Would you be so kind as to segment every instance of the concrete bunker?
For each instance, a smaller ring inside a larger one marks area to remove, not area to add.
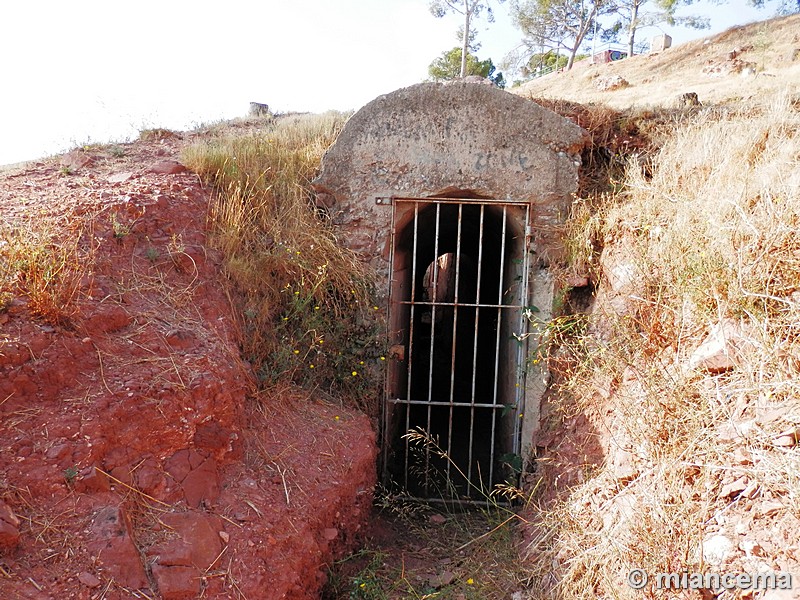
[[[548,375],[527,359],[537,340],[527,332],[533,310],[538,320],[549,320],[555,286],[547,266],[561,256],[560,226],[575,190],[585,133],[571,122],[532,102],[487,85],[459,82],[448,84],[423,83],[379,97],[354,114],[325,156],[316,183],[317,201],[328,209],[344,244],[355,250],[374,271],[380,300],[387,309],[388,362],[381,430],[383,479],[401,485],[418,498],[480,501],[479,487],[486,489],[517,474],[538,429],[540,403]],[[428,448],[412,446],[403,434],[416,427],[433,436],[452,461],[444,461]]]

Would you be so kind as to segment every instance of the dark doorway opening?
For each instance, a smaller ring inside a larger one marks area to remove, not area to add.
[[[496,484],[513,477],[519,449],[520,418],[524,393],[525,321],[523,312],[528,296],[527,235],[529,204],[465,199],[394,199],[394,210],[390,321],[395,359],[390,366],[384,417],[384,475],[418,497],[462,501],[477,501]],[[411,430],[422,431],[437,445],[412,443],[404,435]]]

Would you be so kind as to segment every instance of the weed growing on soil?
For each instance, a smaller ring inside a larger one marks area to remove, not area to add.
[[[346,115],[331,113],[323,115],[285,117],[265,125],[264,131],[256,135],[216,139],[186,149],[182,160],[217,190],[209,214],[213,243],[225,254],[225,273],[234,287],[240,308],[243,356],[251,363],[264,386],[289,377],[297,383],[341,394],[372,415],[377,414],[376,393],[382,367],[379,339],[380,320],[370,301],[371,285],[365,270],[353,253],[340,246],[326,218],[314,206],[310,182],[318,169],[323,152],[331,145],[346,119]]]
[[[148,141],[166,139],[178,136],[174,131],[164,128],[145,128],[139,131],[139,140],[144,141]]]
[[[369,542],[367,547],[335,563],[329,572],[328,583],[322,597],[327,600],[361,599],[384,600],[398,598],[419,600],[425,598],[448,600],[505,600],[526,587],[527,576],[518,556],[512,529],[504,526],[488,536],[480,537],[496,528],[496,520],[485,512],[473,511],[447,517],[443,523],[432,523],[430,518],[441,514],[425,506],[415,517],[376,517],[395,532],[389,543]]]
[[[116,212],[112,212],[110,217],[111,221],[113,234],[114,238],[120,240],[128,236],[131,232],[130,225],[124,223],[120,221],[118,217]]]
[[[476,483],[474,479],[469,479],[460,467],[440,444],[436,437],[422,428],[418,427],[410,430],[402,437],[410,442],[415,448],[420,450],[420,467],[429,469],[427,475],[431,480],[443,482],[440,488],[442,499],[450,502],[459,500],[458,487],[447,476],[445,472],[440,472],[425,456],[431,454],[443,460],[449,467],[461,480],[465,481],[470,488],[486,501],[487,505],[502,513],[507,513],[511,519],[518,518],[517,514],[500,503],[502,498],[509,500],[516,500],[524,498],[524,493],[515,487],[514,482],[510,480],[503,484],[496,484],[493,489],[489,489],[481,482]],[[420,475],[426,477],[426,472]]]
[[[79,473],[79,469],[75,466],[70,466],[64,470],[63,474],[66,482],[68,486],[72,486],[76,478]]]
[[[335,563],[331,571],[332,576],[329,580],[325,597],[332,600],[343,598],[362,600],[383,600],[388,598],[381,583],[383,569],[386,556],[383,552],[374,550],[361,550]],[[357,563],[365,565],[350,577],[342,574],[345,568]]]
[[[443,486],[442,502],[434,505],[379,486],[375,499],[381,529],[393,531],[390,541],[369,541],[363,549],[334,564],[329,574],[329,583],[322,597],[331,600],[348,598],[373,599],[406,598],[411,599],[434,598],[445,600],[488,599],[507,599],[527,586],[528,576],[525,566],[520,562],[517,544],[516,525],[525,521],[508,503],[512,501],[527,502],[528,496],[514,486],[502,484],[490,490],[475,486],[486,503],[482,508],[464,509],[453,503],[453,496],[445,491],[456,486]],[[413,429],[406,436],[412,443],[450,463],[452,469],[458,472],[459,468],[431,435],[422,429]]]
[[[77,310],[76,304],[82,278],[91,264],[79,246],[80,235],[64,240],[56,240],[44,227],[36,228],[0,228],[0,299],[5,307],[17,295],[26,296],[28,307],[32,314],[51,324],[66,325]]]

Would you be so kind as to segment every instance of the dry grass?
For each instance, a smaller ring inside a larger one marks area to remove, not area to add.
[[[624,577],[635,566],[651,573],[708,570],[701,557],[703,537],[735,524],[737,512],[763,500],[779,500],[783,506],[777,515],[800,516],[796,474],[800,464],[798,448],[775,445],[780,435],[800,424],[800,223],[800,113],[786,96],[735,111],[708,111],[678,125],[655,159],[651,174],[632,161],[620,193],[605,199],[597,213],[578,208],[571,229],[573,256],[608,282],[611,268],[625,265],[633,275],[628,289],[623,291],[625,309],[599,299],[585,334],[564,340],[555,361],[561,367],[560,398],[554,407],[565,415],[594,414],[609,455],[626,449],[636,470],[621,480],[610,464],[586,475],[588,479],[550,505],[539,508],[531,551],[543,598],[641,598],[643,592],[627,587]],[[689,359],[713,324],[727,319],[738,330],[736,368],[717,374],[690,368]],[[754,488],[750,499],[721,496],[721,486],[743,476]],[[775,570],[786,557],[782,550],[763,560]],[[667,597],[667,591],[648,590],[652,597]],[[610,256],[599,257],[597,239]]]
[[[82,278],[90,274],[92,262],[92,250],[80,247],[81,234],[72,234],[62,239],[57,238],[46,221],[36,223],[26,223],[22,225],[0,227],[0,311],[5,310],[16,297],[24,296],[30,313],[46,322],[55,325],[68,325],[78,310],[77,306]]]
[[[358,405],[373,412],[379,350],[375,337],[374,320],[370,319],[370,284],[365,270],[354,254],[339,244],[324,214],[315,208],[310,183],[319,168],[321,158],[347,120],[344,114],[330,113],[322,115],[294,115],[265,124],[259,133],[218,138],[186,149],[183,161],[218,191],[209,213],[213,244],[225,254],[225,271],[234,288],[241,310],[243,355],[255,366],[263,383],[270,384],[288,378],[304,384],[345,393]]]
[[[766,98],[788,88],[796,91],[800,80],[800,62],[794,59],[795,33],[800,23],[800,15],[791,15],[731,29],[706,39],[698,31],[698,39],[652,55],[647,54],[603,65],[591,65],[589,61],[578,62],[572,70],[539,78],[510,90],[525,97],[555,98],[584,103],[597,102],[621,110],[637,107],[674,106],[680,95],[687,92],[696,92],[704,105]],[[595,85],[596,79],[618,74],[631,85],[612,91],[600,91]],[[728,54],[735,49],[740,49],[736,59],[750,64],[755,73],[750,75],[726,71],[734,65]],[[709,65],[721,68],[723,73],[706,73],[703,69]]]

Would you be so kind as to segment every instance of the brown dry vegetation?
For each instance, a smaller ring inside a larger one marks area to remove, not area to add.
[[[632,155],[619,185],[576,201],[568,229],[572,273],[584,273],[597,284],[591,313],[569,317],[570,334],[558,337],[559,347],[551,357],[558,379],[549,403],[551,442],[540,459],[543,495],[534,514],[529,551],[540,598],[670,598],[676,591],[655,589],[652,580],[644,591],[631,589],[624,578],[631,569],[642,568],[652,576],[659,572],[722,573],[800,572],[800,501],[797,496],[800,357],[800,240],[800,111],[790,95],[785,94],[719,109],[685,111],[646,162]],[[724,338],[714,362],[702,354],[716,331]],[[706,589],[679,594],[679,598],[718,597]],[[729,591],[721,598],[756,597],[741,591]],[[720,557],[710,549],[721,543],[727,550]],[[618,123],[622,115],[597,108]]]
[[[552,74],[526,83],[510,90],[525,97],[564,100],[582,103],[601,103],[614,109],[628,109],[634,107],[663,107],[675,104],[682,93],[695,92],[703,104],[717,104],[764,98],[783,88],[796,92],[800,83],[800,58],[796,51],[800,44],[800,14],[733,28],[720,34],[679,45],[659,53],[642,55],[603,65],[593,65],[587,60],[576,63],[572,71]],[[619,75],[629,83],[628,87],[611,91],[600,91],[595,85],[601,78]]]
[[[381,371],[382,355],[375,307],[370,301],[370,283],[364,269],[353,253],[340,245],[324,214],[315,208],[310,183],[318,170],[323,153],[334,141],[347,117],[334,112],[321,115],[286,116],[244,135],[234,131],[188,147],[183,152],[183,161],[216,191],[208,213],[213,243],[225,255],[225,268],[240,315],[242,354],[254,367],[263,385],[273,385],[288,380],[341,395],[375,418],[378,413],[376,385]]]

